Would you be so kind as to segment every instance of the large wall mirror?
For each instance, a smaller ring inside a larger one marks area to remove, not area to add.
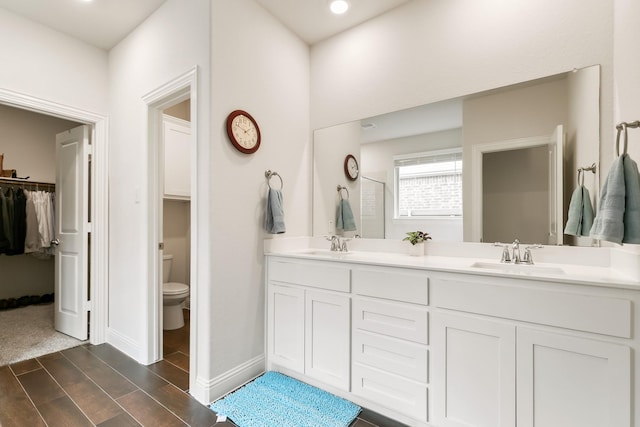
[[[600,123],[600,66],[585,68],[462,97],[314,130],[313,235],[339,234],[372,238],[402,239],[407,231],[420,230],[429,232],[436,241],[511,241],[516,238],[526,243],[591,245],[591,239],[562,235],[570,196],[577,183],[577,168],[598,164]],[[336,230],[337,207],[347,196],[356,222],[356,231]],[[359,178],[354,181],[347,179],[343,166],[345,156],[352,154],[359,163]],[[587,173],[583,182],[591,194],[595,208],[599,190],[598,173]]]

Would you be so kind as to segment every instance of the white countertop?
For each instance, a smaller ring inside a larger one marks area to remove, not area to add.
[[[513,278],[640,290],[640,280],[633,274],[637,271],[640,255],[634,251],[621,251],[616,248],[594,248],[546,247],[542,250],[534,252],[534,265],[499,263],[501,249],[488,244],[468,243],[427,244],[426,256],[408,256],[407,243],[400,245],[394,242],[386,243],[376,239],[359,239],[350,243],[353,248],[346,252],[331,252],[326,241],[318,238],[265,239],[265,255],[336,262],[410,268],[488,276]],[[550,257],[561,262],[548,262]]]

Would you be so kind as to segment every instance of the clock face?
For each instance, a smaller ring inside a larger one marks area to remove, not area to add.
[[[344,165],[345,173],[350,180],[356,180],[359,174],[359,169],[357,161],[353,155],[350,154],[346,156]]]
[[[249,154],[255,152],[259,148],[261,137],[259,128],[256,122],[251,115],[246,112],[240,110],[236,110],[229,115],[227,119],[227,133],[233,145],[241,152]]]

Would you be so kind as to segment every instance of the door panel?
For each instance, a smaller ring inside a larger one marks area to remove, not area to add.
[[[437,313],[433,317],[433,362],[433,396],[435,425],[443,427],[514,427],[516,419],[515,372],[515,327],[508,324],[470,317]]]
[[[87,264],[88,242],[87,236],[88,210],[88,151],[89,129],[86,125],[56,135],[56,197],[55,220],[56,238],[59,243],[55,263],[55,329],[81,340],[88,339],[88,312],[85,306],[88,292]]]

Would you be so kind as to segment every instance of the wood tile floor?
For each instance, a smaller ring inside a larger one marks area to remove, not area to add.
[[[187,325],[179,331],[164,331],[164,360],[149,366],[141,365],[109,345],[84,345],[0,368],[0,427],[62,426],[66,427],[85,426],[115,427],[138,426],[235,426],[229,421],[217,423],[217,416],[205,406],[199,403],[188,394],[189,344],[189,330]],[[395,427],[400,425],[364,410],[364,414],[353,423],[351,427]]]

